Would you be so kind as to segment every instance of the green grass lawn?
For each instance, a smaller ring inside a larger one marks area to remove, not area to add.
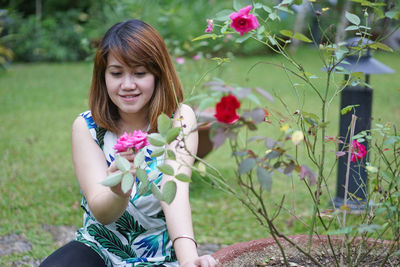
[[[81,226],[82,212],[79,206],[80,196],[79,187],[75,178],[71,160],[70,135],[72,122],[79,113],[88,109],[87,98],[92,69],[92,63],[70,63],[66,64],[16,64],[0,77],[0,234],[21,233],[33,244],[33,250],[28,254],[35,258],[43,258],[57,248],[49,233],[43,230],[43,224]],[[232,197],[211,188],[197,178],[192,183],[191,197],[194,223],[197,239],[201,242],[212,242],[227,244],[268,236],[266,230],[258,224],[242,205]],[[258,65],[252,72],[247,73],[249,67],[259,61],[280,62],[280,58],[275,56],[266,57],[236,58],[230,63],[206,76],[206,81],[216,76],[244,87],[261,87],[285,99],[289,108],[288,112],[294,112],[300,106],[294,90],[284,72],[270,65]],[[373,111],[374,123],[380,119],[400,124],[399,102],[400,96],[400,53],[391,54],[381,53],[374,57],[396,70],[396,74],[371,76],[371,84],[374,89]],[[291,192],[291,184],[299,184],[298,177],[291,178],[286,177],[274,178],[271,195],[266,196],[271,204],[280,200],[276,196],[283,192],[288,196],[287,202],[295,207],[300,215],[308,215],[310,203],[304,201],[305,192]],[[194,62],[188,59],[187,64],[176,66],[188,94],[205,71],[213,67],[215,63],[203,60]],[[232,175],[233,164],[227,145],[209,155],[206,157],[228,175]],[[318,58],[313,50],[302,49],[295,55],[306,69],[322,77]],[[297,89],[301,99],[306,99],[304,110],[317,113],[316,104],[317,99],[307,87],[298,84]],[[339,103],[337,98],[330,105],[328,135],[338,135]],[[305,228],[288,215],[284,215],[280,224],[286,233],[303,233]],[[278,101],[266,104],[268,108],[286,113]],[[0,258],[0,265],[22,256],[12,255]],[[329,181],[334,185],[335,179],[333,174]],[[196,92],[203,90],[200,86],[196,86]],[[262,128],[264,134],[270,128]],[[342,77],[334,76],[339,82]]]

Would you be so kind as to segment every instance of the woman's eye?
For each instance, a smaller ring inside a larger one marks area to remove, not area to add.
[[[111,75],[115,77],[122,75],[121,74],[121,72],[111,72]]]
[[[143,76],[147,73],[145,72],[136,72],[135,75],[139,76]]]

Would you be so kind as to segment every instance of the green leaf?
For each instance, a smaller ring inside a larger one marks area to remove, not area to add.
[[[176,155],[175,155],[174,151],[170,150],[167,150],[167,158],[174,160],[176,160]]]
[[[275,12],[271,12],[273,13],[270,13],[268,17],[270,17],[268,18],[272,20],[272,21],[276,20],[280,20],[280,19],[279,15]]]
[[[360,25],[360,21],[361,22],[359,17],[356,15],[346,11],[345,16],[347,20],[353,24],[358,25]]]
[[[251,37],[252,35],[249,33],[247,33],[242,36],[236,39],[236,43],[241,43],[245,41]]]
[[[385,16],[391,19],[398,19],[400,12],[400,11],[392,10],[391,10],[387,12],[386,11]]]
[[[320,120],[318,116],[316,114],[307,112],[303,112],[302,115],[306,123],[307,123],[312,126],[316,126],[318,125],[318,121]]]
[[[161,201],[162,199],[163,201],[163,197],[162,193],[156,184],[154,182],[152,183],[151,184],[150,189],[152,193],[157,199]]]
[[[266,12],[270,14],[271,12],[272,14],[272,9],[268,6],[264,5],[262,5],[262,7]]]
[[[160,147],[166,144],[166,142],[165,138],[158,133],[153,133],[149,135],[148,134],[147,138],[151,145]]]
[[[181,130],[181,127],[173,127],[175,128],[171,128],[167,133],[166,138],[166,142],[169,144],[175,140],[179,135]]]
[[[227,23],[225,23],[223,27],[222,27],[220,31],[221,31],[221,34],[225,34],[226,30],[227,31],[229,24]]]
[[[265,30],[265,27],[264,26],[260,26],[257,30],[257,34],[260,36],[260,40],[262,38],[261,35]]]
[[[162,172],[162,173],[167,175],[174,176],[174,170],[170,165],[166,164],[162,164],[162,165],[156,167]]]
[[[157,157],[161,155],[165,152],[165,149],[163,148],[157,148],[159,149],[155,149],[153,152],[152,150],[151,157]]]
[[[347,106],[341,110],[341,115],[344,115],[348,113],[354,108],[359,106],[358,104],[356,105],[351,105]]]
[[[283,35],[287,37],[292,38],[293,34],[294,33],[290,30],[287,30],[283,29],[285,30],[280,30],[280,33]]]
[[[294,13],[290,8],[289,10],[288,6],[282,4],[284,3],[282,1],[277,7],[276,5],[276,9],[277,9],[281,11],[286,12],[290,14],[294,14]]]
[[[221,21],[225,21],[229,19],[230,14],[234,12],[235,11],[230,9],[227,9],[223,10],[217,13],[214,19],[214,20]]]
[[[148,189],[149,183],[147,180],[145,183],[140,183],[140,185],[138,191],[139,196],[141,196],[147,193]]]
[[[308,38],[308,37],[301,33],[295,33],[293,37],[295,39],[308,43],[312,43],[312,40]]]
[[[358,232],[361,233],[367,232],[370,233],[375,233],[379,230],[383,228],[382,227],[381,225],[373,224],[367,225],[369,224],[361,224],[357,229]]]
[[[145,170],[139,168],[137,169],[136,170],[136,175],[139,180],[143,183],[145,183],[147,181],[148,177],[148,176]]]
[[[168,204],[169,204],[174,200],[176,192],[176,183],[173,181],[168,181],[164,184],[163,189],[162,196],[162,200]]]
[[[185,182],[189,182],[191,181],[190,177],[185,174],[181,173],[177,175],[174,177],[180,181]]]
[[[384,145],[391,145],[396,143],[400,141],[400,137],[398,136],[391,136],[390,138],[384,141]]]
[[[285,0],[281,1],[280,5],[291,5],[292,4],[294,0]]]
[[[145,160],[145,157],[144,152],[142,149],[140,152],[135,155],[134,162],[134,166],[137,168],[142,165]]]
[[[238,170],[239,174],[244,174],[250,172],[254,168],[256,164],[256,160],[253,158],[245,158],[239,165]]]
[[[148,175],[148,180],[152,181],[158,178],[158,177],[160,173],[159,171],[155,169],[155,170],[150,171],[147,175]]]
[[[111,187],[116,185],[121,181],[123,174],[122,172],[118,171],[113,173],[108,176],[107,177],[106,179],[101,182],[102,185],[109,186]]]
[[[130,167],[130,163],[126,158],[119,156],[121,155],[117,155],[115,159],[117,167],[119,167],[117,168],[123,172],[127,171],[129,170],[131,166]]]
[[[350,31],[357,30],[360,28],[358,26],[352,25],[347,27],[346,27],[345,31]]]
[[[131,188],[133,184],[134,180],[133,175],[129,172],[125,172],[122,178],[121,184],[121,188],[124,193],[127,193]]]
[[[159,115],[157,121],[157,128],[159,133],[164,137],[167,132],[172,126],[172,122],[171,119],[165,114],[163,113]]]
[[[233,6],[234,10],[238,11],[243,7],[242,3],[238,0],[234,0],[233,2]]]
[[[272,182],[272,178],[271,173],[262,167],[257,167],[257,174],[258,180],[262,188],[266,189],[269,193],[271,190]]]
[[[392,48],[391,48],[385,44],[378,42],[374,42],[374,43],[369,45],[369,47],[373,48],[374,49],[379,49],[389,52],[393,52]]]

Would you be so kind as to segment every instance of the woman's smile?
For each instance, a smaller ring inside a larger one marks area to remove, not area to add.
[[[131,102],[137,100],[141,94],[139,93],[135,94],[130,94],[124,95],[120,94],[120,96],[124,101]]]

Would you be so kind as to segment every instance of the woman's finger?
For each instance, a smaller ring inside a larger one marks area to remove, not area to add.
[[[107,175],[111,175],[110,174],[117,171],[118,169],[115,161],[113,161],[107,169]]]
[[[131,151],[127,151],[125,152],[121,152],[120,155],[121,156],[127,159],[128,161],[133,162],[135,157],[135,154]]]

